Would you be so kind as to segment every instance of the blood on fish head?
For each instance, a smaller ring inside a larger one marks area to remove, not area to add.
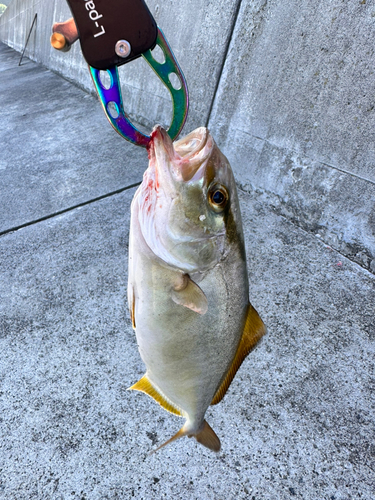
[[[242,240],[242,229],[235,183],[229,162],[219,149],[208,130],[204,127],[199,128],[181,139],[173,143],[166,131],[159,125],[153,129],[148,150],[149,154],[149,166],[144,175],[139,197],[139,220],[142,232],[147,244],[156,255],[168,264],[188,272],[203,272],[211,268],[229,252],[234,240]]]

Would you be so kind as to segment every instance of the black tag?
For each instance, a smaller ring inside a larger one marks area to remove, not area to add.
[[[97,69],[102,70],[129,62],[155,46],[157,35],[157,25],[144,1],[140,0],[67,0],[75,21],[78,31],[83,54],[88,64]],[[123,40],[130,44],[130,54],[125,58],[119,56],[115,51],[116,43]]]

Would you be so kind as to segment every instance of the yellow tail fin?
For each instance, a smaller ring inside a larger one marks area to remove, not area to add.
[[[219,438],[209,424],[204,420],[204,424],[200,431],[193,433],[189,432],[189,430],[185,428],[186,424],[172,437],[150,453],[151,454],[156,452],[165,446],[174,441],[184,436],[192,437],[194,436],[198,442],[212,451],[219,452],[221,448],[221,444]]]
[[[214,431],[206,421],[204,421],[204,425],[202,430],[198,434],[194,435],[194,436],[199,443],[213,451],[219,452],[221,448],[221,444],[218,437]]]
[[[185,436],[186,434],[184,430],[184,427],[182,427],[177,433],[161,445],[157,448],[158,449],[153,450],[149,453],[150,455],[156,452],[165,446],[179,438]]]

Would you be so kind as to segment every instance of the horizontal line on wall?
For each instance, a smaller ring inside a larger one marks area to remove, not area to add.
[[[298,155],[300,155],[314,162],[316,162],[334,169],[340,172],[370,183],[375,185],[375,181],[361,176],[352,172],[347,171],[344,169],[328,163],[324,161],[317,159],[312,158],[304,153],[299,152],[291,148],[280,146],[274,143],[267,139],[252,134],[247,131],[240,129],[235,129],[235,130],[254,138],[267,143],[274,147],[287,150],[292,152]]]

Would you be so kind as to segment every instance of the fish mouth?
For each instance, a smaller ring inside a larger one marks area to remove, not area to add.
[[[173,143],[166,130],[159,125],[155,125],[151,135],[151,158],[154,153],[156,160],[156,166],[159,174],[163,174],[162,170],[166,170],[178,181],[182,181],[187,182],[191,180],[203,177],[205,166],[214,146],[213,140],[207,128],[203,127],[198,128],[183,138]]]

